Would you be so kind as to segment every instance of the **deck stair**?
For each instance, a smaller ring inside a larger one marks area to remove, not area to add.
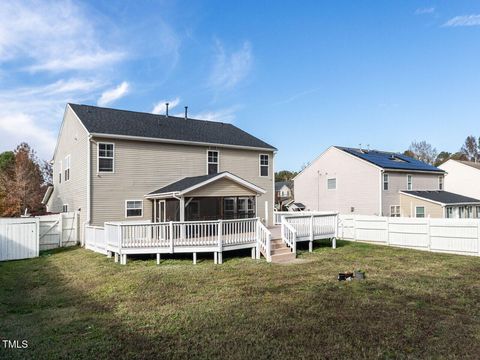
[[[287,263],[295,260],[296,256],[288,246],[284,243],[279,235],[277,237],[272,231],[271,250],[271,255],[272,263]]]

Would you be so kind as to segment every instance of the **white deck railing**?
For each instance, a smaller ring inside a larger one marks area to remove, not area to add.
[[[196,254],[198,252],[212,252],[221,254],[223,250],[230,250],[244,248],[253,248],[257,247],[258,233],[263,236],[265,247],[264,255],[269,261],[271,233],[257,218],[229,220],[150,223],[112,222],[105,223],[105,238],[107,250],[116,254],[153,253],[159,254],[164,253],[189,252]],[[269,234],[268,241],[264,239]],[[255,253],[252,249],[252,257]],[[122,263],[127,260],[122,259]]]
[[[313,213],[307,214],[283,216],[282,219],[282,239],[295,253],[296,249],[296,242],[309,241],[309,251],[312,251],[312,244],[314,240],[327,239],[332,239],[332,247],[336,248],[336,241],[338,230],[338,213]]]
[[[257,253],[256,257],[259,259],[262,252],[267,260],[267,262],[271,262],[271,239],[272,235],[270,231],[258,220],[257,227],[257,247],[256,249]]]

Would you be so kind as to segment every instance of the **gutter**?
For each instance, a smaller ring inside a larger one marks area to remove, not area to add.
[[[88,135],[87,146],[87,199],[86,214],[86,218],[84,224],[84,229],[86,225],[90,225],[91,221],[91,147],[92,135],[90,134]],[[83,240],[81,245],[84,245]]]

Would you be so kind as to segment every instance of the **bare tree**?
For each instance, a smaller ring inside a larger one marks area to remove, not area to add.
[[[413,154],[413,157],[419,160],[429,164],[433,165],[437,157],[437,150],[430,144],[425,141],[416,142],[418,141],[413,141],[408,149],[405,153],[409,152],[409,154]]]
[[[473,136],[468,136],[465,141],[464,145],[462,146],[461,151],[462,152],[468,157],[468,160],[476,162],[479,160],[479,144],[477,143],[477,139]]]

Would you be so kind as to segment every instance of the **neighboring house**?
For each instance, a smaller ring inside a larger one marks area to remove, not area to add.
[[[275,205],[278,210],[284,210],[284,208],[293,198],[293,182],[291,181],[281,181],[279,182],[275,182]]]
[[[480,163],[474,163],[476,162],[454,160],[450,159],[438,167],[447,172],[446,173],[445,178],[445,190],[463,195],[469,197],[480,199]]]
[[[67,104],[53,158],[54,183],[47,192],[44,199],[49,212],[79,211],[81,223],[101,226],[107,221],[153,221],[158,222],[259,217],[268,225],[272,225],[272,216],[274,204],[274,178],[273,159],[276,151],[274,147],[230,124],[81,105]]]
[[[400,203],[402,216],[424,218],[422,217],[443,218],[480,218],[480,200],[453,193],[446,191],[400,191]]]
[[[405,190],[443,190],[444,171],[435,167],[404,155],[390,152],[331,146],[294,178],[295,201],[304,204],[307,210],[324,211],[337,211],[344,214],[348,213],[370,215],[401,216],[400,191]]]

